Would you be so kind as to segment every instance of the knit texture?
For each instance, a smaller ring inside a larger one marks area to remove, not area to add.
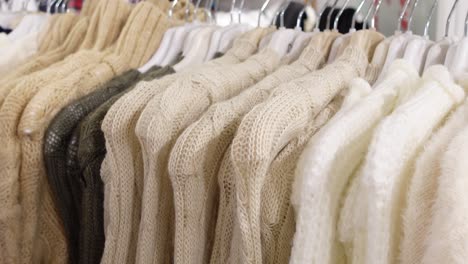
[[[459,159],[467,154],[467,139],[468,129],[465,123],[464,128],[458,132],[456,136],[451,140],[446,152],[442,155],[438,163],[441,168],[441,172],[438,178],[437,183],[436,197],[433,204],[432,210],[432,218],[428,237],[426,241],[427,246],[421,263],[452,263],[456,264],[465,262],[468,256],[467,243],[467,225],[465,219],[467,219],[467,209],[466,189],[468,185],[465,175],[466,170],[462,160]]]
[[[381,84],[377,85],[372,93],[346,112],[336,116],[310,141],[302,154],[297,167],[292,198],[297,217],[296,230],[290,263],[337,263],[346,256],[336,234],[342,194],[353,172],[363,159],[375,127],[380,120],[391,112],[398,103],[403,101],[412,94],[419,79],[418,74],[409,64],[403,61],[399,61],[394,63],[385,79]],[[352,80],[351,88],[363,91],[357,94],[370,92],[370,85],[362,79]]]
[[[116,243],[124,243],[120,250],[128,250],[128,246],[130,234],[137,234],[139,229],[141,210],[141,199],[143,191],[143,164],[139,142],[135,134],[135,127],[141,113],[149,101],[156,95],[162,92],[176,80],[189,73],[169,75],[159,80],[139,84],[135,89],[125,95],[112,106],[103,122],[103,129],[105,136],[107,153],[103,162],[101,174],[105,185],[105,219],[109,219],[106,224],[106,242],[103,261],[114,262]],[[208,63],[199,69],[226,64],[234,64],[244,60],[256,51],[259,41],[270,29],[255,29],[236,40],[234,47],[222,57]],[[132,216],[132,220],[128,222],[116,222],[120,215]],[[132,183],[125,185],[118,183],[124,180]]]
[[[21,193],[25,224],[22,250],[25,252],[21,254],[24,259],[32,258],[33,248],[42,254],[33,258],[42,259],[47,259],[49,253],[57,257],[58,261],[62,261],[66,258],[65,241],[57,238],[63,238],[63,234],[54,234],[61,230],[46,183],[46,190],[42,193],[42,181],[45,177],[41,155],[42,139],[46,129],[54,115],[65,105],[91,91],[111,78],[132,66],[136,67],[140,65],[129,65],[123,62],[141,59],[149,52],[145,49],[134,49],[135,45],[141,41],[149,45],[145,47],[154,51],[157,38],[160,34],[145,34],[157,29],[162,30],[157,25],[158,11],[153,8],[151,4],[142,4],[134,9],[129,19],[130,22],[122,32],[128,32],[128,27],[132,28],[133,34],[124,33],[119,41],[127,44],[118,46],[118,50],[130,50],[133,56],[120,56],[128,54],[122,52],[104,57],[103,63],[85,67],[66,78],[42,88],[32,99],[24,111],[19,126],[23,157],[21,161],[22,168],[20,178],[24,188],[21,189]],[[42,249],[34,246],[36,237],[34,235],[38,227],[39,220],[39,237],[43,237],[41,241],[47,241],[49,248]],[[101,59],[100,53],[93,52],[92,59]],[[135,37],[136,32],[143,32],[140,36],[143,40]],[[147,16],[152,18],[146,21]],[[43,211],[39,207],[43,205]]]
[[[167,170],[167,163],[169,159],[169,153],[179,134],[189,125],[195,121],[208,107],[212,103],[225,100],[237,94],[244,89],[254,84],[277,68],[280,62],[280,57],[273,51],[265,50],[239,64],[231,66],[211,68],[192,74],[187,78],[180,78],[163,93],[150,101],[143,112],[138,122],[136,130],[142,149],[145,175],[143,185],[144,186],[142,208],[142,216],[138,242],[140,261],[144,263],[154,261],[159,262],[166,258],[165,252],[169,250],[167,241],[173,241],[173,215],[174,207],[172,196],[171,184]],[[186,263],[185,259],[178,258],[185,255],[180,252],[186,248],[176,244],[174,262]],[[175,241],[183,241],[183,238],[175,237]],[[179,197],[175,197],[175,203],[180,203]]]
[[[439,252],[443,252],[440,242],[442,238],[438,238],[437,242],[430,234],[434,214],[441,212],[432,210],[440,207],[435,207],[439,185],[437,184],[442,181],[440,177],[447,176],[449,177],[455,173],[447,168],[450,175],[443,175],[443,160],[448,156],[447,152],[451,141],[457,136],[468,123],[468,103],[466,102],[456,110],[445,123],[431,138],[416,162],[414,173],[411,178],[406,199],[407,206],[403,214],[403,238],[400,248],[401,254],[399,258],[402,264],[418,264],[423,263],[424,253],[433,254],[428,251],[428,245],[437,245],[437,248],[430,248]],[[432,258],[428,262],[442,261],[442,259]],[[457,262],[448,258],[443,260],[452,263]],[[449,186],[458,186],[453,180]],[[448,219],[449,215],[445,214],[443,220]],[[442,190],[452,192],[452,189]],[[455,229],[455,224],[450,226]],[[445,238],[448,233],[444,233]]]
[[[38,51],[40,53],[45,53],[58,47],[64,42],[66,38],[70,31],[77,22],[80,17],[76,15],[71,13],[67,13],[69,14],[54,15],[51,17],[55,18],[51,20],[51,24],[48,28],[44,34],[42,34],[39,40]]]
[[[323,33],[312,39],[300,58],[294,64],[283,66],[247,90],[230,100],[215,104],[196,122],[187,128],[177,141],[172,150],[168,169],[176,199],[181,202],[175,204],[176,237],[182,238],[175,241],[175,247],[181,249],[175,251],[185,255],[176,258],[184,259],[186,263],[207,263],[211,259],[217,258],[220,263],[226,263],[219,259],[219,254],[221,240],[217,240],[217,254],[210,257],[214,240],[214,234],[217,216],[217,200],[219,196],[217,182],[218,170],[225,152],[231,142],[243,116],[254,106],[267,98],[271,90],[280,84],[290,81],[316,69],[324,63],[329,47],[337,35],[332,33]]]
[[[257,106],[243,119],[233,143],[231,156],[234,161],[235,176],[237,199],[237,212],[242,235],[241,254],[246,263],[263,263],[260,215],[261,193],[270,164],[284,146],[312,121],[331,101],[338,94],[347,87],[352,78],[363,75],[368,64],[368,53],[372,53],[374,46],[383,38],[380,34],[368,31],[354,33],[350,44],[343,54],[336,62],[321,69],[277,88],[267,101]]]
[[[44,157],[46,173],[63,223],[65,228],[69,245],[69,259],[71,263],[77,263],[78,257],[78,245],[80,229],[79,214],[81,203],[81,195],[79,189],[79,179],[75,178],[69,178],[66,172],[66,157],[67,147],[71,134],[79,121],[89,113],[112,96],[126,88],[137,79],[139,74],[135,69],[115,78],[96,91],[76,101],[64,108],[56,115],[48,128],[45,136],[43,153]]]
[[[356,201],[354,205],[356,230],[353,246],[353,255],[357,256],[351,263],[395,263],[398,255],[398,247],[401,241],[402,213],[405,206],[406,189],[414,168],[415,159],[420,152],[423,144],[427,141],[434,129],[438,127],[448,113],[463,100],[464,92],[461,87],[455,85],[448,71],[442,66],[435,66],[425,71],[422,86],[412,98],[396,109],[394,113],[383,120],[376,129],[370,144],[361,172],[356,180],[361,181],[358,185]]]

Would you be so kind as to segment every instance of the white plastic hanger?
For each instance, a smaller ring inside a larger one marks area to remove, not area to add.
[[[286,1],[277,13],[276,17],[280,16],[280,28],[275,32],[274,32],[270,41],[267,46],[268,48],[273,50],[277,52],[281,57],[285,56],[288,52],[295,39],[298,34],[297,30],[292,29],[288,29],[284,27],[284,13],[286,9],[291,1]],[[274,18],[273,23],[277,22]]]
[[[461,74],[466,74],[468,71],[468,61],[467,63],[468,55],[468,43],[467,30],[466,26],[468,22],[468,15],[465,21],[465,35],[461,41],[457,42],[451,46],[449,48],[446,59],[444,64],[446,65],[452,74],[456,77]],[[453,15],[455,9],[457,4],[458,4],[459,0],[456,0],[449,15],[446,26],[446,36],[448,36]]]
[[[411,63],[420,74],[422,74],[424,67],[427,54],[430,48],[433,44],[426,35],[423,37],[416,35],[412,35],[412,37],[408,40],[403,57],[403,59]],[[410,28],[411,30],[413,23],[414,12],[417,7],[419,0],[415,0],[408,23],[409,30]],[[437,0],[436,0],[432,6],[431,11],[429,15],[429,20],[434,11],[437,4]]]
[[[184,69],[189,66],[193,66],[198,65],[203,63],[207,53],[210,43],[212,34],[217,28],[216,26],[207,26],[201,27],[191,31],[186,39],[184,43],[183,60],[174,66],[175,71],[180,71]],[[198,0],[194,12],[195,18],[201,1],[202,0]]]

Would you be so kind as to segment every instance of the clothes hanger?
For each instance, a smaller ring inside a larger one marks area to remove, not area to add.
[[[211,37],[213,33],[217,27],[208,25],[191,31],[185,41],[183,54],[184,58],[178,63],[174,67],[175,71],[180,71],[184,69],[189,66],[194,66],[203,63],[207,53],[210,43]],[[198,0],[195,8],[194,15],[196,15],[200,4],[201,0]],[[194,20],[198,19],[194,16]]]
[[[331,63],[335,60],[338,55],[338,52],[341,48],[343,44],[344,46],[346,41],[352,33],[353,32],[349,32],[349,33],[337,37],[333,43],[329,54],[327,63]],[[342,7],[339,11],[337,15],[334,20],[333,27],[333,31],[338,32],[337,27],[338,29],[338,23],[344,11],[347,7],[350,1],[351,0],[345,0],[345,1]],[[329,15],[333,12],[334,8],[333,6]],[[361,1],[364,3],[365,1],[366,0]]]
[[[233,26],[229,27],[225,30],[223,31],[219,42],[217,46],[216,53],[226,53],[228,49],[232,46],[232,44],[237,37],[251,29],[251,26],[246,24],[242,24],[242,11],[244,6],[245,0],[241,0],[241,3],[238,9],[237,16],[238,14],[238,24],[234,23]],[[232,20],[233,22],[234,13],[232,13]]]
[[[446,59],[444,63],[452,74],[457,78],[461,74],[466,74],[468,71],[468,61],[467,63],[468,55],[468,37],[465,35],[460,41],[450,46],[447,55]],[[450,27],[454,12],[459,0],[456,0],[449,15],[446,26],[446,37],[449,33]],[[467,21],[465,21],[466,26]]]
[[[163,38],[159,47],[156,52],[152,57],[146,64],[139,68],[139,72],[146,72],[152,67],[157,65],[161,65],[162,66],[167,53],[168,53],[171,47],[172,41],[173,38],[178,27],[174,27],[176,28],[170,28],[164,33]],[[169,10],[168,11],[168,16],[171,20],[173,17],[173,12],[175,7],[178,3],[178,0],[174,0]]]
[[[312,1],[307,1],[304,7],[300,12],[298,16],[296,21],[296,25],[294,29],[295,30],[299,33],[296,37],[292,45],[291,49],[288,53],[288,57],[289,61],[292,61],[297,60],[304,49],[310,41],[311,37],[317,33],[318,32],[303,32],[301,26],[301,22],[304,15],[308,6],[312,6]]]
[[[412,64],[419,73],[421,75],[423,71],[428,51],[433,44],[427,37],[422,37],[418,35],[413,34],[407,41],[407,42],[403,58],[405,60]],[[414,12],[418,5],[419,0],[415,0],[408,23],[409,31],[413,25]]]

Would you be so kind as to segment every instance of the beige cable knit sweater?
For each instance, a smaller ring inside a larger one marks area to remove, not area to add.
[[[61,14],[53,15],[50,26],[49,25],[47,29],[40,37],[39,42],[38,53],[41,54],[45,53],[58,47],[63,43],[70,31],[72,29],[79,19],[78,15],[70,13],[65,14]]]
[[[238,202],[237,209],[242,235],[242,243],[241,252],[246,263],[259,263],[263,261],[260,217],[261,211],[261,191],[265,183],[266,177],[270,164],[284,146],[297,135],[320,112],[329,104],[331,100],[343,90],[354,77],[363,76],[369,63],[369,58],[375,47],[383,38],[381,34],[371,31],[363,31],[354,33],[347,48],[336,62],[304,77],[279,87],[266,102],[253,109],[243,120],[233,143],[231,156],[234,161],[236,188]]]
[[[138,119],[146,104],[156,95],[162,92],[179,77],[183,76],[188,73],[174,74],[158,80],[140,83],[137,87],[125,95],[112,106],[103,122],[103,131],[105,135],[107,153],[103,163],[101,172],[105,188],[105,222],[106,242],[103,261],[107,263],[112,263],[117,244],[121,244],[120,250],[128,250],[136,252],[136,244],[140,221],[141,207],[141,200],[143,189],[143,163],[139,144],[134,131]],[[258,43],[265,34],[272,31],[270,29],[256,29],[239,38],[231,49],[222,57],[205,64],[202,68],[237,63],[244,60],[257,50]],[[117,222],[121,215],[131,215],[133,219],[129,222]],[[127,185],[119,183],[123,180],[131,182]],[[133,241],[131,247],[121,245],[128,245],[129,241]]]
[[[175,241],[175,252],[183,255],[175,259],[185,259],[184,263],[208,263],[211,255],[217,216],[217,200],[219,196],[216,176],[223,156],[227,148],[231,143],[237,128],[243,116],[254,106],[267,98],[271,90],[280,84],[290,81],[316,69],[324,63],[329,47],[338,34],[332,33],[325,33],[314,36],[298,60],[290,65],[283,66],[269,76],[231,100],[215,104],[195,123],[188,127],[178,139],[172,151],[168,168],[175,196],[175,205],[176,237],[181,237]]]
[[[142,212],[142,218],[140,224],[138,251],[141,263],[145,263],[155,261],[159,263],[167,258],[167,253],[172,240],[174,210],[171,185],[167,170],[167,164],[172,146],[180,133],[203,113],[211,103],[228,99],[263,78],[279,66],[280,60],[279,56],[273,51],[267,49],[237,65],[222,67],[214,67],[192,74],[188,77],[179,79],[163,93],[150,101],[143,112],[137,124],[136,132],[142,147],[144,166],[144,173]],[[173,259],[178,263],[185,263],[186,259]],[[184,256],[176,251],[175,257]],[[182,239],[176,236],[176,240]]]
[[[45,54],[20,67],[10,75],[5,77],[4,82],[0,87],[0,106],[11,90],[18,86],[23,81],[25,76],[32,79],[40,77],[36,76],[46,76],[45,80],[52,81],[57,80],[82,67],[87,64],[95,62],[101,58],[96,55],[92,55],[86,50],[91,48],[96,51],[100,51],[112,45],[116,40],[121,32],[130,11],[130,5],[118,0],[103,0],[99,5],[91,19],[85,38],[81,45],[82,50],[68,57],[63,61],[59,61],[66,56],[68,51],[73,52],[76,47],[76,42],[82,34],[79,32],[74,31],[66,45],[64,50],[59,49]],[[76,67],[69,68],[63,65],[77,59],[82,57],[87,58],[89,62],[83,61],[84,64],[72,64]],[[55,69],[54,79],[49,78],[51,75],[36,70],[49,66],[47,70]],[[33,83],[43,86],[44,84],[34,80]],[[35,71],[35,75],[26,75]],[[69,69],[69,71],[62,71],[63,68]]]
[[[113,77],[131,68],[136,68],[144,64],[155,51],[161,39],[162,35],[168,28],[169,22],[160,11],[151,4],[142,2],[134,8],[118,41],[115,53],[105,56],[99,64],[91,65],[56,83],[52,83],[48,86],[40,90],[30,102],[23,113],[19,128],[22,138],[22,152],[35,153],[35,150],[41,149],[43,135],[53,117],[59,110],[72,101],[92,91]],[[45,178],[41,156],[40,153],[28,159],[23,159],[22,164],[21,177],[25,179]],[[45,224],[50,223],[50,211],[44,210],[41,215]],[[31,190],[30,197],[37,197],[37,191]],[[128,256],[123,256],[119,259],[125,260]],[[45,191],[46,199],[50,193]]]

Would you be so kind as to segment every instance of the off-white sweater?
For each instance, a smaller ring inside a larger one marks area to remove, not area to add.
[[[432,209],[432,218],[427,238],[425,251],[421,263],[433,264],[438,263],[447,263],[460,264],[465,263],[468,258],[468,197],[467,195],[468,181],[466,174],[465,158],[468,152],[468,127],[466,122],[464,128],[458,132],[448,146],[447,151],[443,153],[439,161],[439,166],[441,167],[440,174],[437,180],[436,194]]]
[[[454,112],[442,127],[431,138],[416,162],[415,171],[411,178],[406,199],[407,206],[403,214],[403,239],[400,248],[401,250],[399,258],[402,264],[422,264],[424,254],[428,249],[428,245],[432,244],[430,238],[431,225],[434,213],[433,209],[437,194],[438,184],[444,170],[443,165],[444,155],[448,156],[447,152],[450,143],[454,138],[468,123],[468,101],[465,100],[465,103]],[[446,258],[443,263],[454,263]],[[441,251],[443,248],[432,248],[431,250]],[[455,182],[451,182],[451,187],[456,186]],[[457,160],[464,156],[456,156]],[[449,215],[443,216],[449,219]],[[447,173],[453,174],[452,170]],[[451,191],[451,189],[445,190],[440,191]],[[452,175],[442,175],[450,177]]]
[[[143,186],[143,163],[140,145],[135,133],[136,124],[144,108],[152,98],[166,90],[174,81],[189,73],[172,74],[161,79],[148,82],[142,82],[116,102],[110,109],[103,122],[102,128],[105,135],[107,152],[101,168],[101,176],[105,185],[104,195],[105,199],[104,210],[104,217],[106,237],[105,253],[110,261],[117,246],[124,250],[136,251],[137,240],[140,221]],[[222,57],[205,64],[201,69],[216,66],[239,63],[247,58],[257,50],[258,44],[264,35],[271,31],[271,29],[256,29],[245,34],[235,41],[234,47]],[[132,248],[127,245],[131,242]],[[118,218],[123,217],[121,222]],[[123,220],[128,218],[132,220]]]
[[[290,263],[316,263],[331,264],[344,257],[344,252],[338,240],[336,231],[342,195],[354,171],[364,157],[373,132],[379,121],[393,110],[398,104],[406,99],[414,91],[419,79],[417,71],[410,65],[404,61],[396,61],[392,66],[384,81],[377,85],[372,93],[346,112],[333,118],[310,142],[302,154],[296,173],[292,199],[297,216],[297,222],[293,248]],[[352,82],[356,88],[370,89],[369,84],[360,78]]]
[[[215,239],[214,234],[217,217],[217,200],[219,196],[217,182],[217,176],[219,167],[227,148],[231,143],[238,126],[242,118],[252,107],[266,99],[271,91],[280,84],[290,81],[316,69],[324,63],[329,48],[337,34],[332,32],[315,35],[311,40],[298,60],[291,64],[283,66],[252,87],[230,100],[215,104],[196,122],[187,128],[178,139],[171,153],[168,169],[174,192],[175,200],[180,202],[175,204],[176,237],[181,238],[175,241],[175,252],[183,254],[175,259],[185,259],[185,263],[209,263],[213,245],[219,250],[221,240]],[[218,253],[213,253],[211,260],[215,262],[225,263],[225,261],[214,259],[219,257]]]
[[[369,147],[366,159],[356,180],[359,181],[351,192],[358,195],[349,197],[355,200],[354,206],[350,207],[354,212],[354,219],[343,219],[342,223],[356,225],[353,241],[352,263],[367,264],[396,263],[398,254],[398,246],[401,240],[402,212],[405,205],[406,187],[412,173],[416,157],[420,153],[422,146],[430,136],[433,130],[438,127],[446,115],[464,99],[464,90],[455,84],[446,68],[442,66],[433,66],[425,72],[422,85],[413,97],[395,110],[393,114],[383,120],[376,129]]]
[[[261,211],[261,191],[265,183],[267,171],[271,163],[283,147],[311,122],[331,101],[338,94],[345,88],[354,77],[363,76],[369,62],[368,56],[376,45],[383,38],[379,33],[368,31],[354,33],[350,44],[341,57],[334,63],[294,81],[278,87],[267,101],[256,107],[243,119],[233,143],[231,155],[234,163],[237,198],[237,211],[242,234],[242,244],[241,251],[245,261],[249,263],[263,263],[260,215]]]

